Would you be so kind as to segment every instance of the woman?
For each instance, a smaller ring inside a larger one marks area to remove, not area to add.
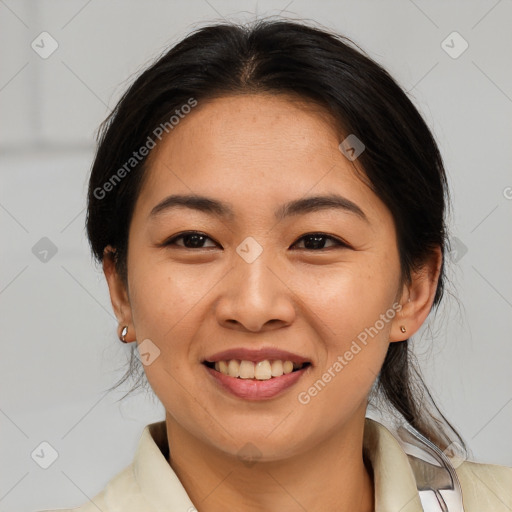
[[[446,248],[445,205],[448,196],[442,160],[434,139],[415,107],[387,72],[342,37],[300,23],[264,20],[249,27],[214,25],[195,32],[166,53],[133,83],[104,125],[90,179],[87,229],[94,256],[102,262],[122,342],[134,344],[133,371],[140,360],[148,381],[166,409],[165,420],[145,427],[132,465],[115,477],[92,501],[75,510],[128,511],[367,511],[414,512],[424,510],[511,511],[512,469],[464,461],[464,443],[439,412],[413,366],[408,342],[442,299]],[[398,422],[385,425],[366,416],[369,405],[392,411]]]

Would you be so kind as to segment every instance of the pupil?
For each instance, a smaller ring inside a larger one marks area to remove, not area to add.
[[[305,244],[306,248],[323,248],[323,246],[325,242],[324,239],[326,237],[319,235],[309,235],[306,239]],[[313,240],[313,243],[308,243],[309,240]],[[324,241],[324,242],[323,244],[322,241]]]
[[[200,248],[202,244],[202,241],[204,244],[204,240],[200,240],[206,238],[202,235],[198,234],[189,234],[184,236],[184,245],[187,247],[197,248],[198,247]],[[187,241],[190,241],[193,240],[192,243],[187,243]]]

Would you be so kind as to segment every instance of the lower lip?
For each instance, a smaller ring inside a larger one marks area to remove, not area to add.
[[[277,377],[273,377],[267,380],[245,379],[231,377],[208,367],[204,365],[206,369],[209,373],[222,388],[227,390],[232,394],[240,398],[248,400],[264,400],[273,398],[292,386],[300,379],[310,366],[309,365],[302,369]]]

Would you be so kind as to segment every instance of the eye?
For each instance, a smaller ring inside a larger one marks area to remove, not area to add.
[[[173,245],[186,248],[187,249],[192,249],[205,248],[204,243],[207,240],[212,240],[211,238],[201,232],[189,231],[190,232],[185,232],[173,237],[165,242],[164,242],[163,246],[171,246]],[[177,243],[178,240],[183,240],[183,243]],[[214,245],[208,247],[215,247],[216,243]]]
[[[210,237],[203,233],[194,231],[188,231],[175,236],[174,236],[162,244],[162,246],[174,246],[183,247],[187,249],[198,249],[218,246]],[[316,251],[324,249],[329,249],[329,247],[349,247],[348,244],[332,236],[322,233],[310,233],[302,236],[294,245],[296,245],[303,241],[303,247],[298,247],[299,249],[312,250]],[[208,240],[212,241],[214,245],[205,246],[204,243]],[[326,247],[326,242],[330,242],[332,245]],[[180,243],[177,241],[183,241]]]
[[[329,247],[325,247],[325,242],[328,241],[333,242],[330,247],[349,247],[346,243],[332,236],[322,233],[311,233],[302,236],[296,244],[301,241],[304,241],[304,247],[299,247],[299,249],[314,250],[319,250],[324,249]]]

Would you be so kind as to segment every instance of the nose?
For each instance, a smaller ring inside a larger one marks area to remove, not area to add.
[[[264,251],[254,262],[248,263],[236,255],[233,268],[223,280],[220,289],[220,296],[216,302],[215,311],[218,323],[224,327],[237,330],[255,332],[278,329],[292,324],[296,314],[293,298],[293,293],[290,289],[291,284],[276,264],[270,265],[271,256]]]

